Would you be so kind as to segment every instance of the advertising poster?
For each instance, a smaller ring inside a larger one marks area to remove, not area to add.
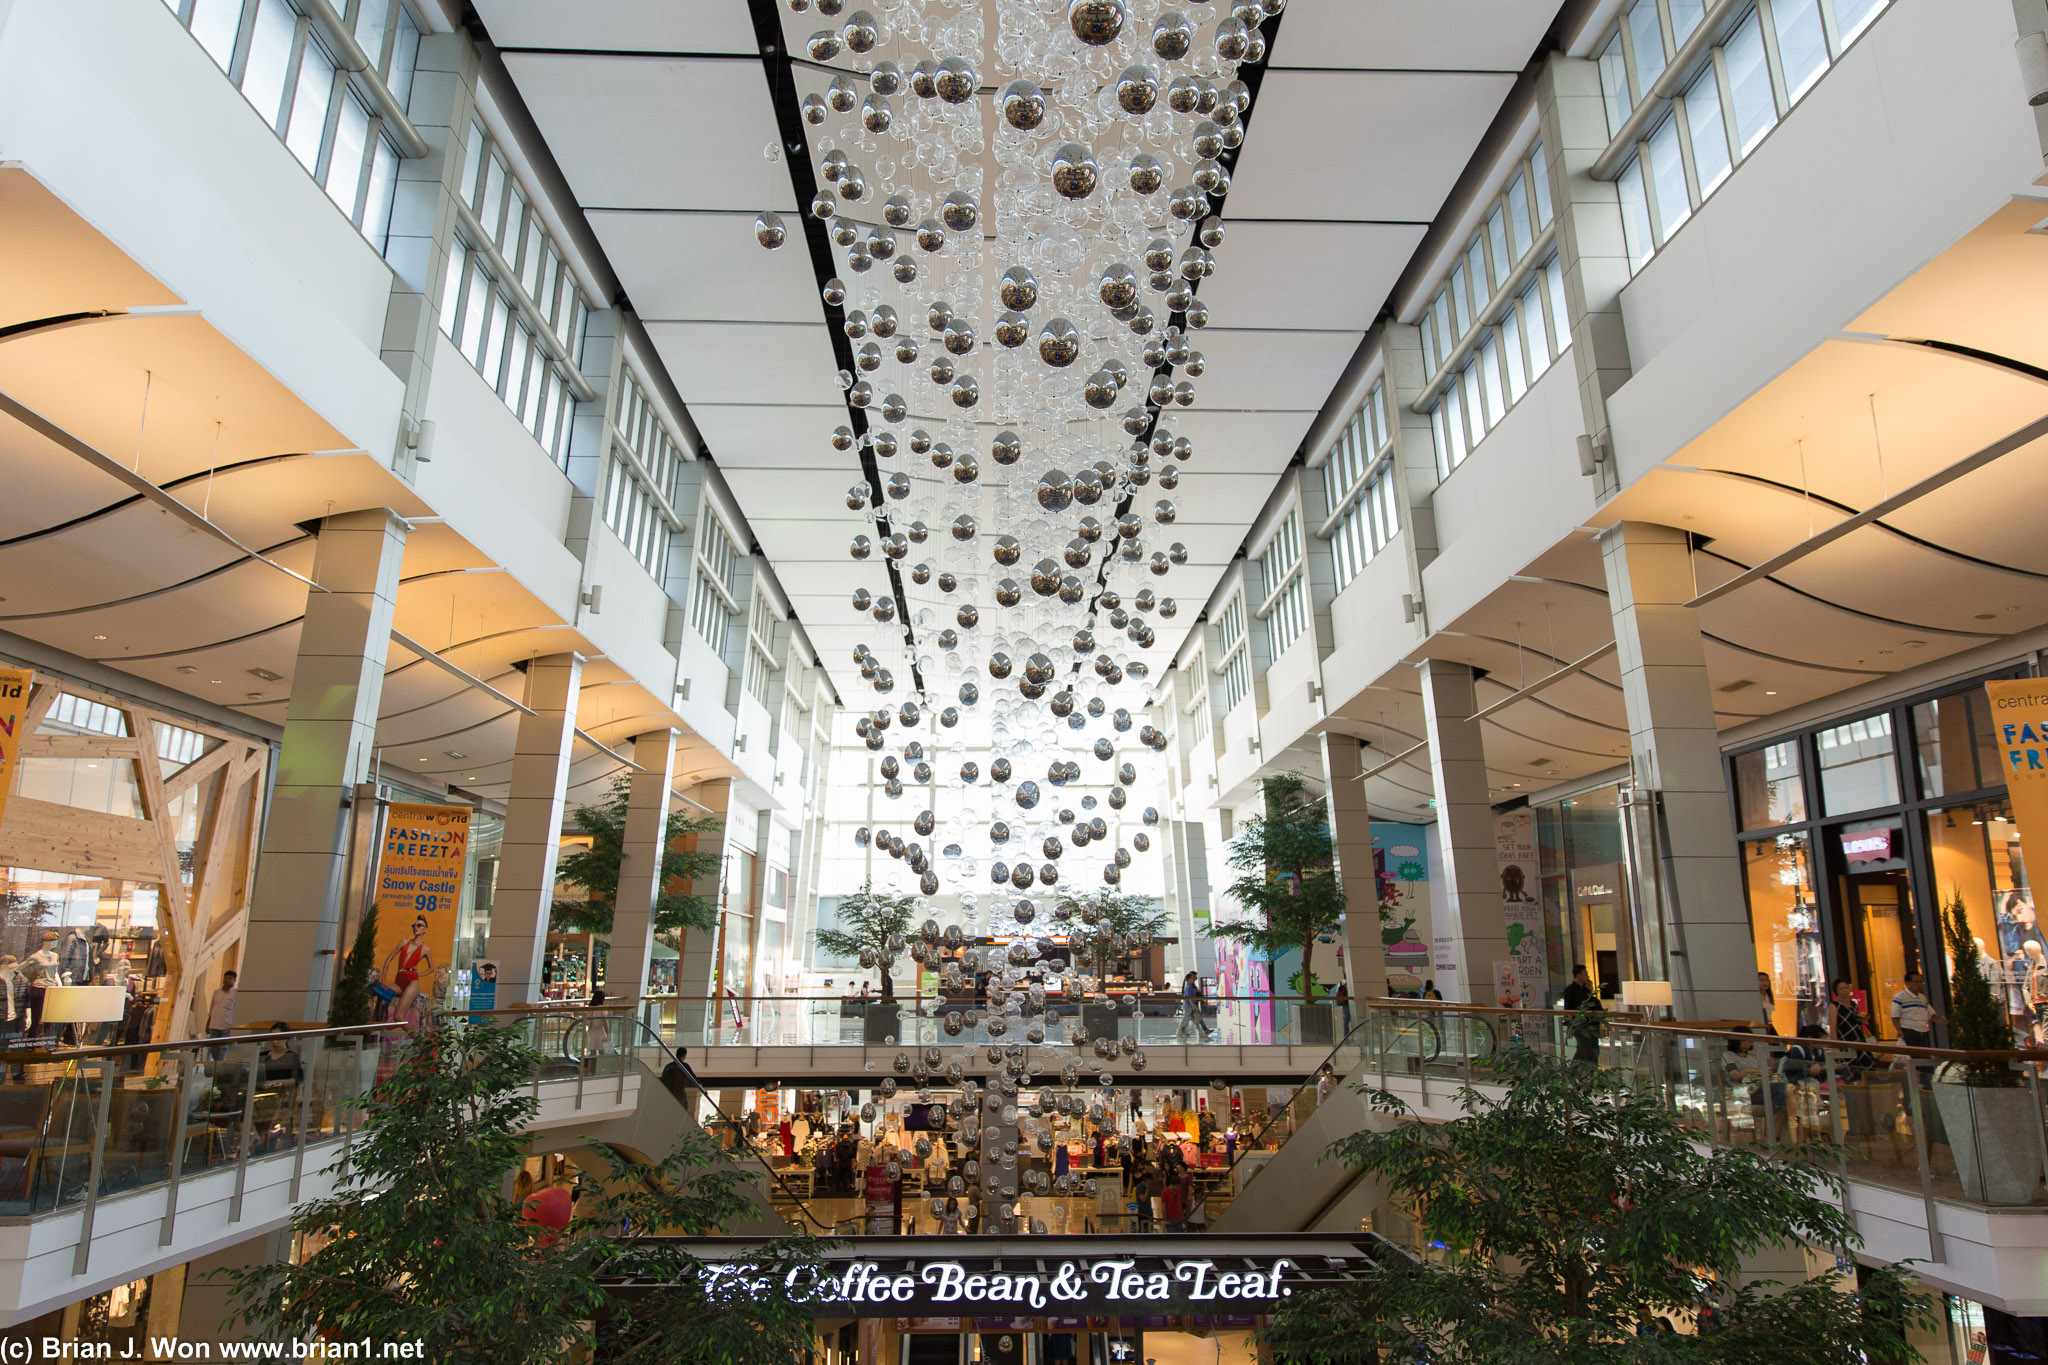
[[[4,818],[6,801],[13,784],[32,687],[33,672],[25,669],[0,669],[0,818]]]
[[[1425,828],[1416,825],[1375,821],[1371,827],[1379,903],[1386,916],[1380,928],[1388,973],[1407,973],[1426,980],[1434,975],[1430,944],[1429,871]]]
[[[489,960],[483,960],[472,964],[469,988],[469,1008],[482,1013],[495,1010],[496,1006],[499,963]]]
[[[1526,807],[1497,817],[1496,835],[1507,943],[1516,983],[1514,992],[1524,1008],[1543,1008],[1549,1003],[1544,916],[1538,890],[1539,885],[1534,812]]]
[[[1987,681],[1985,685],[1990,701],[1993,728],[1999,747],[2003,774],[2013,806],[2013,813],[2023,833],[2048,829],[2048,679],[2024,678]]]
[[[377,984],[388,992],[394,1019],[408,1010],[407,993],[432,999],[437,974],[451,966],[472,811],[469,807],[394,803],[389,807],[377,882]]]

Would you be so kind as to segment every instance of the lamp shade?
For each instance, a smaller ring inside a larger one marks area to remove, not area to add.
[[[1670,1007],[1673,1003],[1673,989],[1671,983],[1664,981],[1623,981],[1622,986],[1623,1004],[1630,1007]]]
[[[126,993],[121,986],[52,986],[45,990],[43,1011],[39,1023],[80,1023],[117,1021],[124,1016],[126,1005]]]

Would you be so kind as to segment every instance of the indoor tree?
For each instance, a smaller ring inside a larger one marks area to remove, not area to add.
[[[875,891],[870,878],[857,892],[838,899],[836,928],[817,928],[813,935],[818,946],[837,956],[857,959],[863,969],[879,969],[881,999],[893,1001],[894,995],[891,969],[896,958],[903,953],[921,907],[918,896]]]
[[[1212,920],[1204,930],[1212,937],[1235,939],[1275,960],[1290,948],[1302,949],[1301,995],[1313,1001],[1319,994],[1311,957],[1318,939],[1338,928],[1346,903],[1333,855],[1333,840],[1324,799],[1295,774],[1282,774],[1260,780],[1263,811],[1249,820],[1228,846],[1227,864],[1239,874],[1226,891],[1251,917],[1223,924]]]
[[[1105,977],[1112,954],[1150,947],[1159,942],[1170,923],[1170,916],[1154,898],[1108,889],[1063,894],[1055,904],[1056,917],[1064,921],[1078,921],[1089,930],[1089,958],[1096,978]]]
[[[1442,1260],[1415,1261],[1389,1251],[1349,1285],[1292,1296],[1268,1328],[1268,1342],[1283,1358],[1311,1365],[1395,1361],[1603,1365],[1609,1362],[1800,1362],[1828,1365],[1915,1361],[1905,1333],[1933,1322],[1931,1303],[1897,1265],[1870,1268],[1859,1285],[1836,1268],[1796,1283],[1742,1283],[1742,1263],[1757,1253],[1804,1245],[1839,1266],[1857,1241],[1852,1221],[1840,1206],[1834,1147],[1709,1146],[1649,1089],[1639,1092],[1616,1073],[1573,1065],[1526,1047],[1498,1052],[1459,1097],[1465,1116],[1442,1124],[1409,1117],[1387,1131],[1361,1131],[1332,1144],[1329,1153],[1376,1180],[1394,1202],[1414,1210],[1421,1238],[1446,1252]],[[1693,1325],[1687,1333],[1645,1339],[1659,1319]],[[1399,1112],[1399,1100],[1369,1090],[1375,1109]]]
[[[549,925],[556,932],[609,933],[620,880],[631,779],[622,773],[602,802],[574,809],[572,823],[592,840],[589,845],[563,853],[557,865],[557,882],[586,890],[589,900],[554,900]],[[674,888],[701,880],[715,879],[721,870],[721,857],[715,850],[682,848],[686,837],[716,832],[723,825],[720,817],[673,811],[666,818],[658,895],[653,911],[653,929],[671,946],[678,946],[683,929],[716,932],[717,912],[713,898]]]
[[[359,923],[353,944],[342,961],[330,999],[327,1023],[330,1027],[355,1027],[370,1024],[373,1012],[369,981],[375,962],[378,907],[373,900]]]
[[[785,1304],[705,1292],[704,1266],[672,1243],[634,1241],[622,1229],[702,1235],[755,1208],[741,1193],[753,1179],[700,1134],[686,1134],[663,1162],[643,1165],[595,1143],[609,1177],[589,1185],[566,1231],[530,1221],[506,1194],[525,1154],[538,1104],[529,1083],[540,1056],[510,1028],[474,1023],[413,1035],[391,1076],[374,1087],[334,1196],[299,1208],[293,1229],[323,1241],[299,1264],[264,1264],[230,1271],[238,1320],[261,1334],[420,1342],[429,1361],[542,1365],[592,1340],[595,1323],[611,1338],[603,1359],[752,1361],[755,1346],[801,1348],[811,1324]],[[652,1274],[675,1286],[678,1302],[672,1310],[615,1296],[611,1283]],[[771,1243],[772,1257],[816,1266],[816,1243]]]

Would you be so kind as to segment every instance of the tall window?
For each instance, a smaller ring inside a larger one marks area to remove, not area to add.
[[[1457,369],[1432,386],[1439,396],[1428,410],[1439,477],[1447,477],[1569,347],[1571,339],[1562,270],[1554,254],[1540,268],[1531,270],[1517,293],[1494,307],[1497,322],[1481,329]],[[1384,491],[1386,511],[1393,512],[1392,492]]]
[[[1210,674],[1207,666],[1205,650],[1198,648],[1187,664],[1189,682],[1189,699],[1184,708],[1191,739],[1198,743],[1208,738],[1211,732],[1209,685]]]
[[[445,332],[559,465],[565,465],[576,391],[582,382],[576,373],[588,311],[584,296],[536,208],[481,123],[472,125],[462,183],[466,210],[450,249],[440,321]]]
[[[682,528],[673,507],[681,461],[680,450],[630,370],[624,372],[610,458],[603,519],[655,580],[661,582],[667,563],[672,532]]]
[[[1340,432],[1321,470],[1329,515],[1320,534],[1331,542],[1337,586],[1341,592],[1400,529],[1392,464],[1392,440],[1386,412],[1384,381],[1376,382],[1359,410]]]
[[[732,537],[706,498],[700,506],[695,537],[695,563],[690,606],[692,629],[715,650],[723,652],[731,618],[740,613],[736,595],[737,552]]]
[[[1218,644],[1221,658],[1216,670],[1223,677],[1225,696],[1225,713],[1232,711],[1252,690],[1252,671],[1244,601],[1241,589],[1230,598],[1218,619]]]
[[[336,204],[381,254],[385,248],[400,151],[384,130],[387,111],[403,111],[410,95],[421,32],[402,0],[360,0],[352,36],[375,68],[351,73],[337,57],[339,38],[287,0],[164,0],[166,4]]]
[[[1309,595],[1302,532],[1300,507],[1298,502],[1283,517],[1259,559],[1265,596],[1257,614],[1266,621],[1270,654],[1276,660],[1306,631],[1309,617]]]
[[[747,655],[744,670],[745,690],[766,708],[769,701],[770,684],[776,669],[773,652],[775,627],[779,619],[766,592],[756,588],[749,617]]]
[[[1890,0],[1772,0],[1769,23],[1753,9],[1693,63],[1679,92],[1658,104],[1663,113],[1645,113],[1629,155],[1616,174],[1631,272],[1639,270],[1828,70],[1889,4]],[[1600,51],[1600,68],[1611,136],[1619,136],[1637,108],[1649,98],[1666,66],[1662,37],[1657,37],[1652,60],[1650,38],[1658,29],[1656,0],[1638,0]],[[1672,49],[1685,42],[1699,22],[1698,0],[1676,0],[1668,9],[1675,26]],[[1782,86],[1773,82],[1773,66],[1782,77]]]

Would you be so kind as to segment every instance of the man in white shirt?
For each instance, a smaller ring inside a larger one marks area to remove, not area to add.
[[[1924,976],[1919,972],[1907,974],[1903,989],[1892,998],[1889,1017],[1900,1041],[1911,1046],[1934,1047],[1931,1028],[1933,1022],[1947,1022],[1945,1017],[1935,1012],[1924,992]]]
[[[207,1011],[205,1036],[209,1038],[226,1038],[231,1031],[235,1006],[238,972],[228,971],[223,974],[221,987],[214,992]],[[219,1057],[220,1053],[216,1048],[214,1056]]]

